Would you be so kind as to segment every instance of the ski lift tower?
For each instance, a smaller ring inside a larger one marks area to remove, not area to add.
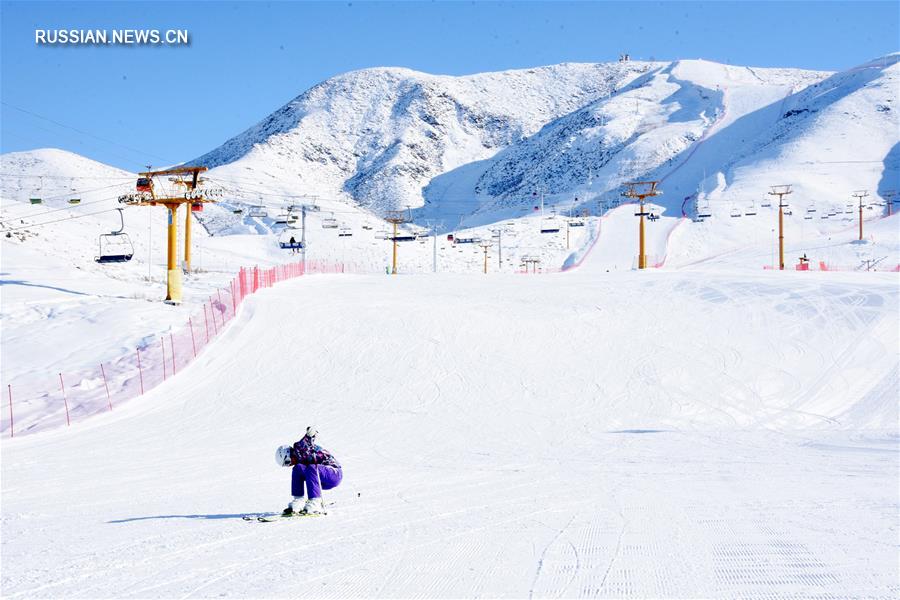
[[[887,207],[887,216],[892,216],[892,206],[894,202],[894,198],[897,194],[897,190],[886,190],[882,195],[885,199]]]
[[[851,194],[853,197],[858,199],[859,221],[859,240],[862,241],[863,239],[863,198],[868,197],[868,190],[859,190],[855,191]]]
[[[651,214],[645,211],[644,203],[646,198],[661,195],[662,191],[657,189],[658,181],[647,181],[645,182],[630,182],[625,184],[627,187],[622,196],[630,198],[637,198],[639,202],[639,212],[635,213],[635,216],[639,216],[639,246],[638,269],[645,269],[647,265],[647,259],[645,251],[645,226],[644,217]]]
[[[392,258],[392,269],[391,274],[394,275],[398,274],[397,267],[397,249],[398,225],[411,221],[408,211],[400,211],[395,210],[391,211],[388,211],[384,220],[393,224],[393,232],[392,241],[393,245]]]
[[[789,206],[783,201],[783,197],[792,193],[791,184],[786,185],[779,185],[771,186],[771,191],[767,194],[779,197],[778,211],[779,237],[779,270],[784,270],[784,230],[783,225],[784,209]]]
[[[184,166],[164,170],[139,173],[140,179],[144,182],[139,194],[129,195],[120,200],[125,204],[140,206],[165,206],[168,211],[167,244],[167,295],[165,301],[170,304],[179,304],[181,300],[181,271],[177,269],[177,209],[183,204],[188,204],[185,225],[185,237],[184,260],[186,270],[190,271],[190,231],[192,206],[216,201],[206,197],[206,191],[199,187],[200,173],[206,171],[208,167],[196,166]],[[173,193],[158,193],[153,184],[153,178],[175,176],[176,182],[185,189],[180,195]]]
[[[487,275],[488,261],[488,251],[493,243],[491,238],[479,240],[479,245],[482,249],[484,253],[484,262],[483,273]]]

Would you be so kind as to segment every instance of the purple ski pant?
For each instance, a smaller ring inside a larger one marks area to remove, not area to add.
[[[304,496],[304,482],[308,491],[307,498],[320,498],[323,490],[328,490],[338,486],[342,480],[342,470],[331,466],[312,464],[297,464],[292,469],[291,487],[293,496],[300,497]]]

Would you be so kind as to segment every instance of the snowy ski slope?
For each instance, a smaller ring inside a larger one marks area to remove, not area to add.
[[[320,276],[287,283],[252,297],[225,336],[182,373],[140,400],[80,427],[3,442],[3,597],[650,597],[894,597],[897,593],[897,406],[898,291],[896,275],[788,273],[737,276],[696,271],[612,273],[602,278],[579,272],[542,277],[403,276]],[[345,482],[325,497],[337,503],[325,519],[265,524],[242,522],[241,514],[280,510],[289,498],[289,473],[273,464],[273,447],[291,441],[312,422],[345,466]]]
[[[225,332],[186,369],[144,396],[71,427],[8,439],[3,418],[0,594],[5,598],[559,597],[894,598],[900,593],[900,414],[900,275],[882,270],[900,264],[900,218],[877,204],[865,210],[865,240],[845,207],[850,190],[868,189],[876,202],[897,183],[897,54],[836,74],[729,66],[701,61],[615,65],[566,65],[453,79],[388,68],[355,72],[323,83],[211,154],[210,181],[228,191],[220,207],[206,207],[194,229],[194,274],[186,277],[184,306],[164,306],[163,210],[129,207],[123,216],[136,253],[127,265],[94,264],[99,234],[118,228],[117,196],[133,188],[134,175],[57,149],[7,154],[0,161],[2,240],[2,387],[110,359],[178,323],[241,266],[267,266],[295,259],[276,245],[290,231],[273,219],[289,202],[315,202],[321,210],[308,213],[309,258],[355,263],[364,274],[302,277],[249,297]],[[293,442],[312,423],[346,469],[344,483],[325,498],[336,503],[327,518],[265,524],[242,521],[241,515],[280,511],[289,499],[289,473],[271,460],[276,445]],[[664,180],[646,229],[651,271],[636,272],[637,221],[632,204],[598,210],[597,199],[611,200],[622,180],[640,174]],[[383,275],[391,254],[384,223],[368,210],[392,195],[417,206],[415,230],[439,220],[438,235],[400,245],[400,277]],[[762,270],[775,262],[776,210],[761,205],[770,184],[794,183],[786,226],[786,272]],[[578,195],[592,212],[582,227],[541,235],[535,190],[546,191],[547,213],[568,211]],[[450,232],[462,238],[499,236],[484,276],[482,248],[447,241]],[[795,272],[793,266],[803,254],[851,272]],[[539,258],[543,275],[517,275],[526,257]],[[705,205],[714,216],[699,223],[681,215]],[[321,225],[331,217],[353,232],[349,238]],[[313,163],[300,178],[284,164]],[[256,204],[269,210],[265,218],[248,214]]]

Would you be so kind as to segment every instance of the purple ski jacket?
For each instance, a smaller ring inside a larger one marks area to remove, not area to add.
[[[293,446],[291,451],[293,464],[316,464],[325,465],[339,469],[342,467],[335,458],[329,452],[318,445],[308,437],[304,436],[301,440],[297,441]]]

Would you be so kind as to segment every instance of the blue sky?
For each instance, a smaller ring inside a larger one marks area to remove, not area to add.
[[[613,62],[622,51],[635,58],[701,58],[734,64],[840,70],[899,49],[897,2],[224,2],[0,2],[0,10],[0,150],[4,152],[46,147],[59,147],[126,169],[185,161],[205,153],[255,123],[316,83],[342,72],[373,66],[403,66],[427,72],[456,75],[567,62]],[[188,29],[192,38],[190,46],[36,46],[33,33],[37,29]]]

